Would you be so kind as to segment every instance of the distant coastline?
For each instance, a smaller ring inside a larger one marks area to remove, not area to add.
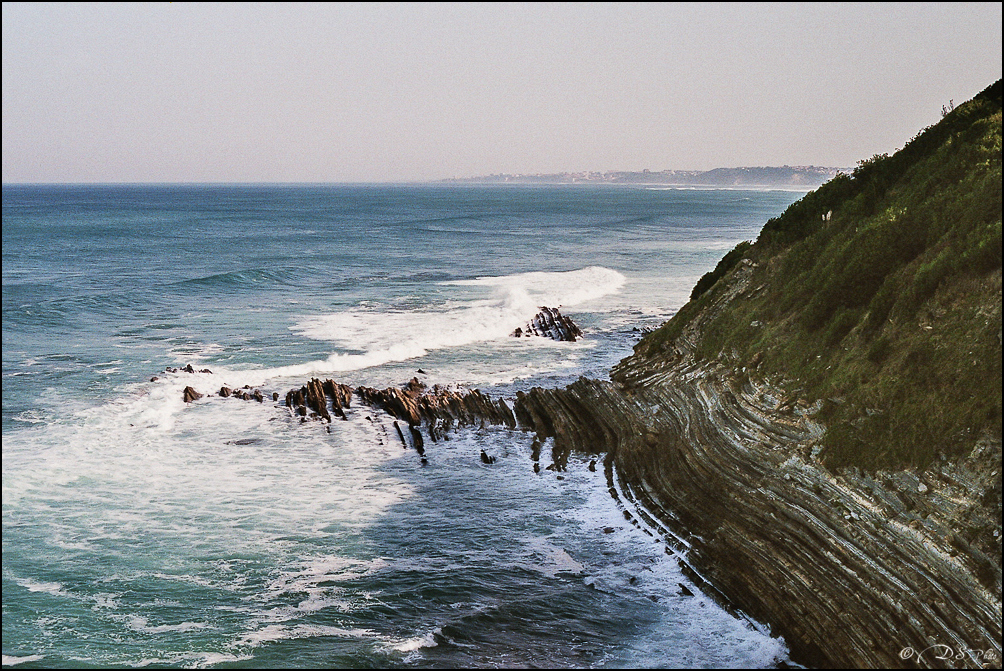
[[[584,183],[607,184],[646,184],[688,187],[795,187],[811,189],[820,186],[841,172],[850,173],[852,169],[844,168],[809,166],[785,166],[776,167],[754,167],[718,168],[706,171],[675,170],[649,171],[566,172],[543,174],[495,174],[484,176],[442,179],[438,183],[466,183],[489,184],[503,183],[524,184],[563,184]]]

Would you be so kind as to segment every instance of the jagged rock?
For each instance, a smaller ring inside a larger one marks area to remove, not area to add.
[[[183,393],[183,398],[185,403],[189,403],[195,400],[199,399],[203,397],[203,395],[190,386],[185,386]]]
[[[402,430],[398,422],[394,420],[393,424],[398,434],[403,446],[406,448],[408,447],[407,442],[405,438]]]
[[[323,387],[324,393],[331,397],[332,408],[336,416],[344,420],[348,420],[343,409],[350,408],[353,391],[349,386],[336,383],[333,380],[329,379],[324,382]]]
[[[488,455],[484,449],[482,449],[480,454],[480,458],[483,464],[494,464],[496,461],[496,456]]]
[[[349,407],[352,392],[349,387],[337,384],[330,380],[322,382],[315,378],[299,389],[293,389],[286,393],[285,404],[295,413],[305,417],[309,407],[317,417],[331,421],[331,416],[328,410],[328,396],[330,396],[332,407],[336,416],[345,419],[343,408]],[[278,393],[273,393],[273,400],[278,401]]]
[[[265,400],[261,391],[256,388],[251,396],[254,400],[261,403]]]
[[[569,318],[560,314],[559,310],[541,305],[540,312],[523,328],[518,328],[512,333],[512,337],[523,337],[538,336],[547,337],[557,341],[567,341],[574,342],[577,338],[582,336],[582,330]]]
[[[195,371],[191,364],[187,364],[182,370],[185,372],[190,373],[195,373]]]
[[[275,402],[277,402],[279,398],[279,394],[277,392],[273,392],[272,395],[272,400]]]
[[[306,388],[305,401],[307,405],[316,412],[318,416],[330,422],[331,418],[327,408],[327,398],[320,380],[313,378],[307,383]]]
[[[415,377],[414,377],[406,384],[405,389],[408,394],[413,396],[417,396],[426,390],[426,385]]]
[[[424,447],[424,440],[419,430],[414,426],[410,426],[409,428],[412,438],[413,445],[420,456],[424,456],[425,452]]]
[[[382,390],[366,387],[358,387],[355,392],[365,404],[383,409],[396,418],[407,421],[410,426],[417,426],[424,422],[430,425],[438,420],[445,422],[442,428],[447,429],[455,422],[460,425],[474,425],[482,422],[516,428],[516,418],[503,400],[494,401],[477,390],[461,393],[434,387],[432,392],[426,391],[425,385],[414,378],[404,389],[390,388]]]
[[[225,386],[220,387],[219,395],[222,397],[230,397],[232,393],[231,389]]]

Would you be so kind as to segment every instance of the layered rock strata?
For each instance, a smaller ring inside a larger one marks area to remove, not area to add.
[[[512,429],[516,428],[516,419],[508,405],[502,399],[494,400],[477,390],[454,391],[436,386],[430,389],[415,377],[402,388],[390,387],[382,390],[363,386],[355,388],[329,380],[322,381],[314,378],[300,388],[290,390],[286,395],[285,404],[295,414],[305,419],[309,417],[332,422],[332,415],[347,420],[344,410],[350,407],[353,395],[368,406],[384,411],[395,418],[406,422],[416,447],[424,443],[417,428],[424,425],[431,440],[436,442],[455,426],[467,426],[483,424],[502,425]]]
[[[357,388],[356,393],[362,401],[371,406],[382,409],[396,418],[404,420],[413,427],[425,424],[429,429],[430,437],[436,440],[437,434],[455,424],[460,426],[481,424],[504,425],[510,428],[516,428],[516,420],[511,410],[502,399],[493,400],[476,389],[462,392],[442,388],[437,386],[430,390],[414,377],[403,389],[393,387],[382,390],[366,387]]]
[[[539,439],[553,438],[556,464],[572,450],[608,454],[608,474],[620,480],[611,492],[622,491],[677,550],[692,576],[726,601],[785,636],[796,660],[818,666],[875,667],[931,666],[935,667],[1000,666],[1001,654],[1001,443],[984,438],[964,460],[941,463],[925,471],[865,474],[854,469],[831,474],[813,455],[825,427],[813,418],[819,406],[809,406],[756,376],[715,363],[698,363],[682,348],[653,360],[631,356],[614,369],[611,382],[582,379],[564,389],[534,389],[518,396],[514,411],[522,425],[535,431]]]
[[[819,409],[751,370],[736,370],[720,362],[695,361],[691,346],[703,322],[699,318],[668,352],[627,358],[613,370],[610,381],[582,379],[564,389],[537,389],[518,394],[513,407],[475,391],[428,388],[415,378],[402,388],[356,388],[317,378],[286,394],[285,405],[303,420],[343,418],[354,397],[407,423],[407,432],[394,422],[402,443],[424,453],[421,425],[435,442],[455,426],[491,424],[534,431],[534,471],[544,442],[553,438],[551,470],[564,471],[571,451],[608,455],[605,465],[613,496],[627,498],[625,516],[639,515],[666,540],[691,577],[710,594],[784,635],[796,661],[823,667],[1000,667],[1001,658],[1001,442],[986,437],[964,459],[939,463],[923,471],[865,473],[854,469],[829,472],[815,455],[826,426],[815,418]],[[742,291],[744,274],[741,268],[734,291]],[[246,391],[240,397],[260,400]]]

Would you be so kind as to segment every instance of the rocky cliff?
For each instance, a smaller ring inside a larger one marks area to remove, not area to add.
[[[553,441],[554,461],[560,464],[570,450],[606,454],[612,492],[627,495],[676,548],[685,564],[709,591],[784,635],[796,660],[812,665],[842,667],[1000,667],[1001,661],[1001,86],[1000,81],[889,156],[875,157],[812,193],[766,225],[756,244],[742,243],[699,283],[690,302],[664,327],[648,335],[605,381],[582,379],[564,389],[535,389],[518,397],[514,411],[521,425]]]
[[[563,390],[534,389],[518,398],[515,411],[523,426],[554,440],[555,462],[567,451],[606,452],[621,490],[653,515],[693,571],[728,602],[784,635],[796,660],[817,666],[881,667],[1001,664],[1000,439],[980,440],[964,458],[936,463],[927,469],[867,472],[849,468],[831,472],[815,455],[827,427],[816,419],[821,403],[809,404],[751,370],[739,371],[717,362],[696,362],[684,339],[678,348],[658,362],[636,357],[622,361],[609,382],[583,379]],[[723,303],[744,291],[750,271],[736,273]],[[996,536],[977,536],[988,527],[997,529]],[[951,647],[952,661],[939,660],[947,651]]]

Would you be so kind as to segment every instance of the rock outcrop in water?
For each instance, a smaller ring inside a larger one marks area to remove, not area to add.
[[[300,388],[288,390],[284,404],[295,414],[304,419],[309,417],[330,422],[333,415],[344,420],[347,416],[344,411],[350,407],[353,395],[368,406],[384,411],[392,417],[406,422],[417,450],[421,453],[424,442],[418,428],[424,425],[431,440],[435,442],[441,439],[455,426],[470,426],[483,424],[502,425],[512,429],[516,428],[516,420],[511,409],[502,399],[494,400],[477,390],[454,391],[436,386],[430,390],[415,377],[402,388],[392,387],[381,389],[363,386],[355,388],[329,380],[322,381],[314,378]],[[403,443],[405,434],[399,429]]]
[[[373,407],[384,410],[394,417],[406,421],[414,427],[424,424],[428,427],[430,436],[435,442],[439,435],[454,426],[467,426],[485,423],[516,428],[515,416],[503,400],[493,400],[476,389],[468,391],[454,391],[436,386],[430,390],[414,377],[403,389],[393,387],[380,390],[368,387],[358,387],[355,392],[363,402]]]
[[[347,419],[344,410],[350,407],[353,393],[352,388],[329,379],[323,382],[318,379],[314,378],[300,388],[288,391],[285,398],[285,405],[301,417],[306,417],[311,410],[314,416],[328,421],[332,421],[331,413],[343,420]]]
[[[525,327],[516,329],[511,336],[518,337],[529,337],[533,336],[550,338],[557,341],[565,341],[574,342],[578,337],[582,337],[582,330],[569,318],[561,314],[558,309],[541,306],[540,311]]]

